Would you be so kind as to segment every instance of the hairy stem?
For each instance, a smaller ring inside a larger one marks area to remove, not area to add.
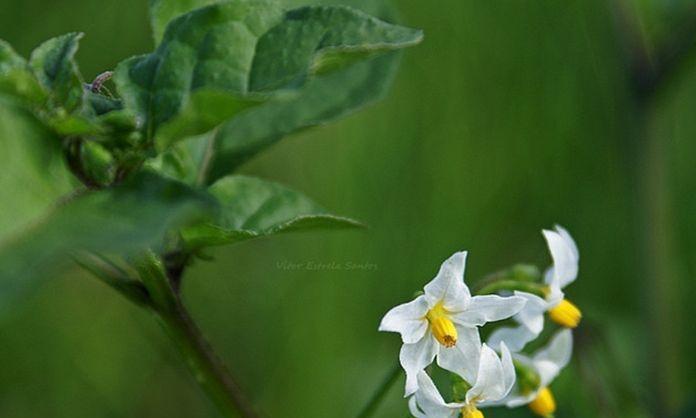
[[[153,303],[153,308],[161,324],[182,356],[196,381],[227,418],[258,418],[256,414],[239,386],[232,377],[223,363],[215,353],[193,320],[182,302],[179,294],[174,286],[161,259],[152,253],[148,253],[145,258],[139,261],[137,268],[144,283],[150,293]]]

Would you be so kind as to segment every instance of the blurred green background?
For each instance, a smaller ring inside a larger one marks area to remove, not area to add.
[[[207,335],[263,412],[272,417],[354,417],[397,360],[399,337],[376,332],[380,317],[392,306],[407,299],[435,274],[441,261],[458,249],[469,249],[468,281],[521,260],[545,266],[550,262],[539,230],[556,222],[571,230],[581,250],[580,278],[566,293],[582,308],[586,318],[577,333],[573,366],[553,385],[560,405],[557,417],[692,417],[696,390],[696,336],[690,321],[696,312],[696,219],[696,62],[688,58],[649,98],[636,92],[625,64],[636,46],[647,52],[646,63],[656,62],[662,44],[695,43],[688,30],[696,10],[688,0],[573,0],[425,1],[405,0],[397,3],[403,23],[425,29],[425,43],[406,52],[392,92],[386,100],[338,123],[293,136],[244,167],[244,172],[283,182],[303,191],[335,212],[366,221],[372,227],[365,232],[303,234],[256,241],[215,251],[214,263],[199,263],[187,273],[184,298]],[[10,316],[0,318],[0,417],[216,417],[214,408],[194,384],[152,317],[97,281],[76,270],[50,280]],[[78,59],[87,80],[125,58],[152,49],[145,0],[0,0],[0,35],[25,55],[45,38],[70,31],[86,31]],[[398,383],[376,416],[404,417],[408,412]],[[487,417],[526,417],[527,410],[487,412]]]

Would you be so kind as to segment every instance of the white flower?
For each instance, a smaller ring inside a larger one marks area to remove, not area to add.
[[[573,340],[571,330],[565,329],[556,333],[545,348],[538,350],[531,358],[518,353],[514,354],[514,360],[535,373],[539,377],[538,386],[534,388],[524,387],[528,382],[522,382],[519,376],[517,383],[508,396],[499,403],[511,408],[529,404],[533,411],[542,416],[547,416],[555,412],[555,401],[548,387],[570,360],[572,353]]]
[[[477,327],[481,326],[488,322],[508,318],[520,311],[524,307],[525,299],[518,297],[502,297],[494,295],[478,296],[472,297],[463,280],[467,252],[457,252],[443,263],[436,277],[424,287],[424,294],[412,301],[398,306],[389,311],[382,320],[378,330],[400,333],[403,343],[400,353],[400,362],[407,375],[405,390],[405,397],[413,393],[418,389],[417,374],[437,358],[437,364],[444,369],[457,373],[469,382],[476,378],[481,346],[481,342]]]
[[[568,328],[573,328],[577,326],[581,318],[581,311],[573,304],[564,298],[563,288],[575,280],[578,272],[579,253],[576,244],[568,232],[556,224],[555,231],[542,230],[553,260],[553,266],[546,271],[544,280],[547,286],[546,298],[524,292],[514,292],[516,296],[524,298],[527,302],[523,310],[517,314],[514,318],[518,325],[514,327],[502,327],[493,332],[487,342],[493,347],[498,347],[503,340],[513,352],[521,351],[527,343],[535,339],[543,331],[544,321],[544,313],[548,311],[552,320]]]
[[[481,349],[480,360],[474,380],[468,381],[475,383],[466,393],[464,402],[446,403],[426,371],[420,371],[417,376],[419,388],[409,400],[409,409],[416,418],[453,418],[461,414],[465,418],[482,418],[483,414],[479,411],[478,406],[484,407],[498,402],[507,396],[515,382],[515,372],[510,352],[504,344],[501,345],[502,359],[491,348],[484,344]]]

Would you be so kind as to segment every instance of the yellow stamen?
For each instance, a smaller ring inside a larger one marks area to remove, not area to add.
[[[548,417],[552,415],[556,410],[556,403],[553,394],[547,387],[543,387],[539,392],[537,396],[528,406],[532,412],[542,417]]]
[[[462,416],[462,418],[484,418],[484,416],[482,412],[478,409],[477,409],[475,405],[467,405],[466,407],[462,408],[461,412]]]
[[[549,315],[552,320],[562,326],[569,328],[573,328],[577,327],[582,317],[582,314],[578,307],[566,299],[564,299],[557,305],[549,310]]]
[[[427,320],[429,321],[432,332],[437,341],[444,346],[449,348],[454,346],[457,341],[457,331],[453,323],[449,318],[449,314],[442,304],[443,303],[439,303],[433,307],[426,315]]]

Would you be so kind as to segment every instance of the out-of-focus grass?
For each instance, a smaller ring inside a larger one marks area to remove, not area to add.
[[[584,346],[556,386],[560,417],[625,417],[635,397],[649,401],[658,383],[647,378],[653,360],[646,348],[654,338],[646,324],[647,287],[638,261],[640,220],[634,199],[637,183],[631,128],[633,108],[609,5],[603,0],[552,2],[524,0],[489,2],[445,0],[437,2],[401,1],[398,5],[405,23],[425,29],[426,42],[407,53],[392,93],[387,100],[339,123],[291,137],[244,168],[244,172],[289,183],[335,211],[367,221],[372,227],[363,233],[316,233],[257,241],[215,251],[215,263],[199,263],[186,275],[185,297],[196,318],[259,406],[272,417],[354,416],[397,359],[398,336],[376,333],[379,318],[388,308],[407,299],[435,273],[441,261],[457,249],[470,249],[467,277],[471,280],[517,261],[549,263],[539,230],[557,222],[567,227],[577,239],[582,254],[580,278],[567,292],[586,314],[587,322],[603,330],[599,345]],[[151,317],[78,272],[54,278],[10,317],[0,319],[0,417],[216,416],[211,406],[192,383]],[[681,321],[667,322],[683,354],[693,352],[696,341],[688,320],[694,313],[696,253],[695,135],[696,69],[691,62],[657,104],[651,126],[664,141],[668,172],[665,178],[675,252],[674,309]],[[75,30],[87,31],[79,57],[84,74],[89,78],[130,55],[150,49],[145,1],[0,1],[0,35],[25,53],[48,36]],[[640,9],[650,37],[664,36],[662,19],[680,15],[656,1]],[[696,391],[696,364],[681,359],[679,404]],[[377,416],[404,417],[407,407],[397,386]],[[335,263],[318,269],[283,267],[283,263]],[[490,412],[494,417],[526,417],[526,410]],[[618,376],[591,373],[593,367],[617,367]],[[620,366],[603,357],[608,349],[616,353]],[[618,402],[617,416],[603,401]],[[365,264],[364,268],[347,268],[345,263]]]

